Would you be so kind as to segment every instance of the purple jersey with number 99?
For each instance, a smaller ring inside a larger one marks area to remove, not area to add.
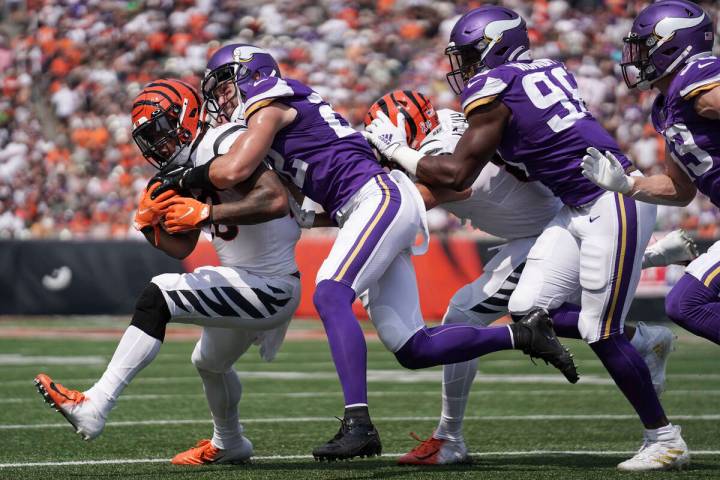
[[[475,109],[498,99],[510,109],[512,115],[504,130],[503,136],[498,150],[504,161],[525,170],[530,179],[542,182],[568,206],[579,206],[589,203],[599,197],[604,191],[582,175],[580,163],[588,147],[593,146],[602,152],[609,151],[615,154],[625,168],[631,165],[611,136],[587,110],[577,91],[577,82],[561,63],[546,58],[533,61],[508,63],[476,75],[468,81],[461,95],[462,106],[466,117]]]
[[[244,116],[246,120],[259,109],[275,101],[279,101],[297,111],[296,119],[275,135],[269,155],[273,160],[274,169],[297,186],[307,196],[321,205],[332,216],[370,179],[383,172],[367,142],[360,133],[351,128],[346,120],[340,115],[312,89],[297,80],[267,77],[259,80],[248,88],[244,105]]]
[[[668,88],[667,96],[660,95],[656,98],[652,111],[652,118],[655,129],[665,137],[667,146],[671,153],[672,158],[696,185],[699,190],[710,198],[714,205],[720,207],[720,121],[702,117],[695,110],[695,103],[697,96],[707,91],[720,86],[720,59],[709,56],[699,58],[688,63],[673,79]]]

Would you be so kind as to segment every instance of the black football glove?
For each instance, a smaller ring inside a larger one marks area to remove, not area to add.
[[[209,179],[209,170],[211,162],[205,164],[197,167],[181,166],[177,166],[166,170],[162,170],[150,181],[150,185],[158,181],[162,184],[154,190],[151,196],[152,200],[165,191],[174,190],[182,195],[194,189],[216,190]]]

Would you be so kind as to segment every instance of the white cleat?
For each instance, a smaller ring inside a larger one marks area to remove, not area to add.
[[[635,456],[621,463],[616,467],[621,471],[630,472],[681,469],[690,464],[690,455],[686,444],[681,435],[681,427],[671,425],[667,432],[659,433],[655,431],[646,431],[643,445]]]
[[[398,464],[403,465],[440,465],[470,463],[470,458],[468,455],[466,446],[462,440],[458,441],[436,438],[432,436],[426,440],[422,440],[413,433],[411,436],[421,443],[409,452],[398,459]]]
[[[675,339],[677,338],[669,328],[662,326],[651,326],[647,325],[643,322],[639,322],[636,326],[636,331],[635,335],[639,335],[642,339],[638,342],[631,342],[635,345],[640,344],[642,347],[637,349],[649,368],[653,385],[658,396],[662,394],[666,387],[666,369],[669,356],[674,349],[673,344]]]
[[[698,247],[690,236],[684,230],[680,229],[671,232],[646,249],[663,260],[657,265],[666,265],[677,264],[686,265],[698,257]]]
[[[90,399],[81,392],[69,389],[54,381],[48,376],[40,373],[34,380],[36,387],[46,402],[57,411],[62,414],[80,436],[85,440],[93,440],[101,434],[107,421]]]

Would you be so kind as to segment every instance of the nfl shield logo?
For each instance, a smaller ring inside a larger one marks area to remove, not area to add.
[[[704,35],[706,41],[712,40],[713,36],[713,32],[705,32]]]

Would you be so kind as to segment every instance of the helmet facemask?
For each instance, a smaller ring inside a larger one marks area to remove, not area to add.
[[[202,84],[202,93],[204,98],[206,111],[214,118],[217,124],[227,123],[234,120],[233,114],[244,100],[244,96],[237,84],[246,81],[250,74],[249,69],[243,65],[238,63],[228,63],[206,74]]]
[[[448,57],[450,62],[451,70],[446,77],[449,84],[454,92],[458,95],[460,95],[466,84],[473,76],[487,68],[484,62],[485,53],[490,43],[489,39],[484,38],[479,41],[470,45],[456,46],[452,44],[445,49],[445,53]]]
[[[160,109],[153,112],[152,117],[133,130],[132,136],[147,161],[157,169],[162,169],[172,164],[183,164],[189,159],[189,147],[192,141],[192,133],[182,127],[182,119],[187,108],[187,101],[185,101],[182,108],[174,103],[168,110]]]

